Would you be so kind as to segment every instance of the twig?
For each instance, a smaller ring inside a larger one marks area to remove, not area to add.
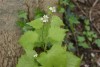
[[[89,17],[91,23],[93,21],[92,17],[92,13],[93,9],[98,2],[100,0],[95,0],[95,1],[92,6],[89,12]],[[97,31],[100,35],[100,32],[96,27],[94,23],[93,26]]]
[[[89,18],[91,22],[92,20],[92,12],[94,7],[98,2],[100,0],[95,0],[95,1],[92,6],[89,12]]]
[[[93,52],[100,52],[100,50],[90,50]]]
[[[84,10],[82,10],[80,6],[75,0],[71,0],[81,11],[83,14],[84,15],[87,17],[88,17],[86,13],[85,14]]]
[[[100,32],[95,25],[94,23],[93,26],[97,31],[100,35]]]

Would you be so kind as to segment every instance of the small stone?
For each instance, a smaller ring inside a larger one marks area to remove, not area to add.
[[[95,57],[95,54],[93,53],[90,54],[92,55],[90,56]]]
[[[85,64],[84,67],[89,67],[89,65]]]

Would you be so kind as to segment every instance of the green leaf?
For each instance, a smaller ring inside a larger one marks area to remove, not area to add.
[[[64,59],[68,59],[66,57],[66,52],[60,45],[56,45],[52,47],[52,49],[47,52],[47,55],[46,53],[42,53],[38,59],[37,59],[40,64],[44,67],[66,67],[66,60]],[[56,62],[55,63],[55,61],[56,61]]]
[[[85,26],[85,29],[88,31],[90,31],[90,26]]]
[[[83,36],[78,36],[78,42],[82,42],[86,40],[85,39]]]
[[[88,44],[83,42],[81,43],[78,44],[78,45],[83,47],[84,48],[90,48]]]
[[[89,36],[90,34],[91,36],[95,34],[94,33],[93,31],[87,31],[89,32]]]
[[[40,29],[43,25],[42,21],[41,21],[39,17],[38,19],[36,19],[32,21],[29,23],[28,24],[34,28],[36,29]]]
[[[51,23],[51,27],[61,27],[59,26],[64,25],[62,20],[57,16],[52,16]]]
[[[95,40],[95,42],[99,48],[100,46],[100,39],[96,39],[98,40]]]
[[[65,34],[65,30],[57,27],[51,27],[49,30],[48,37],[49,37],[54,40],[57,41],[62,42],[64,38]]]
[[[19,13],[18,17],[20,18],[27,19],[27,13],[24,11],[19,11]]]
[[[26,25],[22,28],[24,32],[29,31],[29,30],[34,31],[34,28],[31,26],[26,24]]]
[[[85,31],[82,33],[85,35],[88,33]]]
[[[65,67],[80,67],[81,59],[77,57],[73,54],[71,52],[67,52],[66,54],[67,60],[66,64],[67,66]]]
[[[93,34],[92,36],[93,38],[97,38],[97,34]]]
[[[88,37],[88,40],[91,41],[92,41],[92,37]]]
[[[71,1],[69,4],[70,9],[73,9],[75,6]]]
[[[69,43],[68,48],[68,50],[73,51],[75,51],[75,47],[73,46],[74,44],[73,43]]]
[[[72,15],[69,17],[69,22],[72,24],[78,24],[79,22],[76,16]]]
[[[37,60],[42,66],[43,67],[81,67],[79,66],[80,62],[80,59],[77,57],[73,55],[74,54],[67,52],[66,54],[66,50],[62,47],[60,46],[62,45],[55,45],[50,49],[52,50],[50,50],[46,53],[42,53],[37,59]],[[55,63],[55,61],[56,61],[56,62]]]
[[[62,3],[65,5],[69,5],[70,0],[62,0]]]
[[[34,13],[35,14],[34,18],[35,16],[35,19],[42,17],[45,13],[44,14],[44,10],[43,12],[40,8],[37,8]]]
[[[38,67],[37,63],[34,61],[34,57],[32,56],[28,56],[25,54],[26,55],[22,55],[20,59],[19,57],[18,65],[17,63],[16,67]]]
[[[87,31],[86,34],[88,37],[93,37],[91,36],[95,33],[91,31]]]
[[[86,25],[89,25],[90,24],[88,19],[86,19],[85,22]]]
[[[64,13],[65,11],[66,10],[62,7],[59,7],[59,11],[60,13]]]
[[[53,40],[58,41],[60,44],[62,42],[65,35],[65,31],[67,31],[59,27],[62,25],[64,25],[62,20],[57,16],[52,16],[51,23],[51,27],[49,29],[48,33],[48,37],[52,39]]]
[[[38,34],[36,32],[30,31],[28,31],[23,34],[25,35],[22,35],[19,41],[19,42],[25,50],[25,51],[30,50],[32,50],[35,45],[34,46],[35,41],[36,43],[38,39]]]
[[[20,28],[23,28],[26,24],[26,23],[21,21],[17,21],[16,25],[17,24]]]

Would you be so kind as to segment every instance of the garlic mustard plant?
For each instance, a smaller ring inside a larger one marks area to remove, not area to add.
[[[64,25],[63,22],[60,17],[57,16],[52,14],[46,13],[48,14],[46,14],[40,19],[41,18],[36,18],[28,23],[27,25],[28,25],[35,29],[33,30],[29,30],[25,32],[24,33],[19,40],[19,44],[22,46],[25,51],[25,54],[21,56],[21,57],[18,62],[19,63],[15,66],[18,67],[24,67],[22,66],[27,67],[80,67],[80,65],[81,59],[73,54],[73,53],[66,51],[66,47],[61,45],[63,44],[62,43],[66,34],[65,35],[66,29],[60,27],[63,25]],[[51,7],[52,12],[56,12],[56,11],[55,7]],[[42,21],[44,23],[41,23],[41,19]],[[57,61],[56,63],[54,62]],[[48,22],[50,23],[47,23]]]

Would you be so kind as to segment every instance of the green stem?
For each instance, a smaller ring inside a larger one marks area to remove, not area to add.
[[[42,33],[42,39],[44,51],[46,51],[46,47],[45,38],[47,36],[44,35],[45,31],[44,33],[45,28],[45,24],[43,24]]]
[[[43,37],[44,31],[44,25],[43,23],[42,34],[42,42],[44,42],[44,35]]]

